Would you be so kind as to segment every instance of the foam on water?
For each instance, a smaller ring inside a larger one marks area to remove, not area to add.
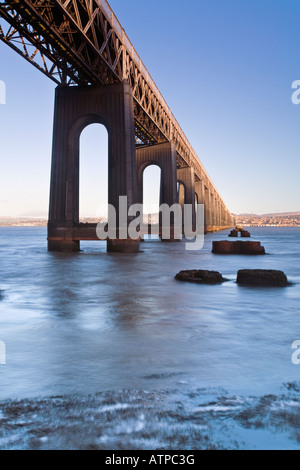
[[[145,449],[188,449],[299,449],[300,445],[299,418],[300,420],[299,395],[285,386],[279,396],[245,397],[232,396],[224,390],[216,390],[163,391],[149,392],[134,390],[96,394],[92,395],[56,397],[37,400],[7,401],[0,403],[3,415],[0,429],[0,449],[58,449],[112,449],[116,450]]]

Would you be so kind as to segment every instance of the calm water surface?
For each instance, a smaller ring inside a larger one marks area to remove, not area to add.
[[[261,241],[268,254],[264,256],[220,256],[211,254],[212,240],[228,239],[228,231],[207,235],[204,249],[198,252],[186,251],[184,242],[171,244],[149,241],[141,245],[142,253],[135,255],[107,255],[104,243],[81,243],[82,252],[68,255],[48,253],[46,243],[46,228],[0,228],[0,289],[2,293],[0,304],[0,340],[5,341],[7,349],[7,365],[0,367],[0,399],[30,399],[61,395],[90,394],[134,389],[151,393],[175,390],[179,401],[192,390],[223,388],[229,394],[262,396],[266,394],[279,394],[284,384],[298,382],[300,378],[300,367],[292,364],[292,342],[300,339],[300,228],[251,228],[252,239]],[[287,288],[241,288],[235,283],[237,270],[246,268],[279,269],[284,271],[293,285]],[[173,276],[182,269],[207,269],[220,271],[230,281],[219,286],[207,286],[179,283]]]
[[[134,387],[150,386],[156,376],[156,385],[168,387],[183,383],[199,386],[223,386],[248,392],[272,391],[284,382],[299,379],[300,369],[291,364],[291,343],[300,337],[300,230],[296,228],[271,228],[251,230],[254,239],[261,240],[269,255],[262,257],[233,256],[225,257],[211,254],[212,240],[227,238],[228,232],[208,235],[204,249],[198,252],[185,251],[185,243],[170,244],[155,242],[142,243],[143,253],[136,255],[108,255],[102,243],[82,244],[82,253],[73,255],[50,254],[46,250],[46,230],[34,228],[0,228],[0,288],[3,292],[3,299],[0,305],[0,338],[7,344],[7,365],[0,369],[1,379],[0,398],[25,397],[73,392],[87,392]],[[235,282],[237,270],[244,268],[259,268],[282,269],[295,285],[285,289],[255,289],[238,287]],[[178,283],[173,277],[180,269],[216,269],[231,281],[220,286],[202,286]]]

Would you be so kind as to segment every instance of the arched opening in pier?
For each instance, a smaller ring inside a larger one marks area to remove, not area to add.
[[[152,164],[145,168],[143,175],[143,201],[144,223],[153,223],[158,224],[159,216],[159,211],[161,196],[161,169],[158,165]]]
[[[178,181],[177,184],[177,186],[178,202],[183,209],[184,209],[185,200],[186,196],[186,189],[184,184],[180,181]]]
[[[198,195],[195,191],[195,213],[197,217],[197,215],[198,207],[199,199]]]
[[[83,130],[80,137],[80,153],[79,198],[79,214],[80,222],[96,222],[107,219],[108,205],[108,132],[104,125],[96,123],[86,126]]]

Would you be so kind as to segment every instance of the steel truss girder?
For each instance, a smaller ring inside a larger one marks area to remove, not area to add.
[[[20,54],[57,84],[62,86],[107,84],[123,81],[129,82],[133,90],[136,137],[139,142],[147,145],[169,141],[175,143],[177,152],[177,163],[179,167],[189,166],[194,168],[196,179],[200,179],[223,203],[205,169],[170,110],[106,0],[18,0],[0,1],[0,16],[5,20],[0,28],[0,39]]]

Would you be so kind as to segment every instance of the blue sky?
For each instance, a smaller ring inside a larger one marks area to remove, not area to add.
[[[174,0],[143,2],[135,0],[111,0],[111,5],[134,45],[230,210],[235,213],[250,212],[258,213],[300,211],[300,106],[292,105],[292,81],[300,79],[299,47],[300,39],[300,4],[298,0],[192,0],[185,2]],[[55,84],[2,43],[0,47],[0,79],[7,83],[7,105],[0,105],[0,215],[46,215],[48,208],[54,91]],[[103,130],[96,134],[97,125],[87,129],[82,137],[81,215],[94,215],[97,207],[106,198],[107,152],[107,139]]]

